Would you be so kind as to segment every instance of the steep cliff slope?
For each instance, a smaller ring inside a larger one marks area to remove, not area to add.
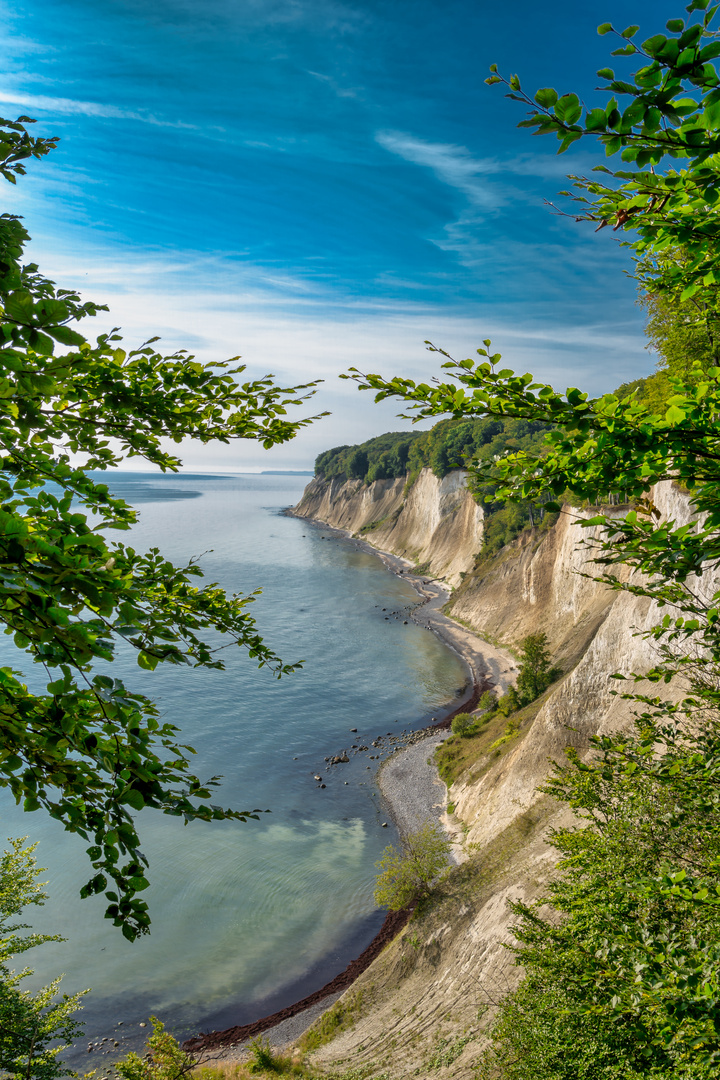
[[[466,489],[466,473],[457,469],[439,480],[430,469],[423,469],[414,484],[406,491],[406,478],[378,480],[370,484],[357,480],[344,481],[315,478],[309,485],[294,512],[300,516],[317,519],[352,533],[363,532],[364,538],[378,548],[424,566],[431,576],[443,578],[451,585],[458,583],[462,573],[469,570],[482,543],[483,512]]]
[[[467,863],[450,877],[434,906],[415,919],[334,1008],[347,1011],[334,1039],[316,1052],[324,1063],[374,1063],[379,1070],[390,1065],[393,1080],[412,1076],[470,1078],[481,1045],[484,1009],[515,982],[519,974],[503,944],[510,939],[507,900],[536,896],[553,870],[554,856],[546,841],[548,828],[564,822],[567,812],[538,792],[551,760],[560,760],[567,745],[585,749],[591,735],[631,722],[631,705],[614,693],[619,685],[610,674],[646,670],[655,662],[653,647],[642,635],[660,616],[647,599],[612,590],[591,579],[597,571],[583,542],[590,531],[572,523],[577,514],[570,510],[547,533],[529,532],[507,547],[492,562],[468,573],[450,600],[449,612],[481,633],[512,646],[528,633],[542,630],[567,674],[525,713],[519,731],[502,745],[493,747],[506,722],[500,717],[483,736],[475,762],[452,786],[448,795],[466,832]],[[686,496],[667,483],[655,491],[655,502],[664,515],[680,523],[692,519]],[[453,540],[449,532],[444,535],[445,553]]]

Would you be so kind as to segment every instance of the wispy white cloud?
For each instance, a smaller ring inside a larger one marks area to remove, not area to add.
[[[494,185],[489,187],[484,177],[501,171],[496,159],[477,159],[464,147],[447,143],[431,143],[401,132],[381,131],[376,134],[376,141],[387,150],[413,163],[430,169],[440,181],[462,192],[473,205],[487,209],[496,207],[503,201],[502,192]]]
[[[192,24],[194,29],[217,25],[252,26],[259,24],[265,28],[307,26],[346,34],[360,31],[371,22],[371,16],[359,5],[354,5],[336,0],[243,0],[242,5],[233,0],[206,0],[200,10],[196,0],[157,0],[149,13],[146,0],[126,0],[125,7],[142,10],[144,17],[177,25]]]
[[[360,97],[361,91],[357,88],[341,86],[334,78],[326,74],[308,70],[309,75],[328,86],[338,98],[349,98],[356,99]]]
[[[88,245],[71,253],[34,244],[33,254],[47,272],[65,286],[75,286],[97,301],[109,303],[110,312],[86,321],[83,330],[91,336],[118,324],[131,347],[158,333],[163,352],[185,347],[205,362],[241,354],[252,378],[272,371],[285,386],[321,377],[325,380],[315,399],[307,404],[307,415],[328,408],[333,415],[307,430],[285,448],[276,448],[270,455],[250,442],[229,448],[185,446],[180,450],[188,468],[306,468],[327,446],[360,441],[384,431],[409,427],[397,418],[400,402],[373,403],[372,397],[336,377],[350,367],[427,380],[440,373],[438,357],[425,351],[424,341],[429,338],[459,359],[471,354],[484,338],[490,337],[510,368],[530,372],[562,389],[571,384],[599,394],[652,369],[652,358],[645,353],[640,323],[599,321],[597,311],[576,311],[564,319],[523,318],[482,303],[450,309],[423,297],[405,300],[350,296],[306,279],[300,271],[278,274],[266,267],[216,254],[184,252],[181,256],[142,250],[124,253]]]
[[[440,249],[455,254],[463,267],[477,268],[490,261],[497,270],[498,251],[489,243],[487,231],[483,228],[489,215],[499,213],[507,206],[515,210],[522,204],[538,205],[538,194],[522,186],[522,177],[543,177],[558,181],[567,177],[566,160],[544,154],[525,154],[504,158],[494,157],[478,158],[462,145],[429,142],[406,133],[394,131],[381,131],[376,134],[376,141],[387,150],[418,166],[429,169],[440,182],[460,193],[466,201],[458,218],[444,226],[441,234],[430,238]],[[525,250],[525,266],[532,268],[531,251]],[[575,171],[583,169],[583,159],[574,159]],[[508,239],[502,242],[507,247]]]
[[[150,113],[127,109],[104,103],[41,95],[30,93],[21,90],[11,91],[0,91],[0,103],[64,115],[80,115],[91,117],[130,120],[168,128],[197,130],[197,126],[183,121],[168,120]]]
[[[567,162],[554,155],[528,153],[505,158],[491,157],[477,158],[465,147],[457,144],[429,142],[403,132],[389,130],[376,132],[376,141],[387,150],[415,164],[431,169],[441,181],[463,192],[472,200],[481,205],[487,201],[483,178],[491,176],[534,176],[554,178],[566,177]],[[577,156],[574,160],[575,171],[579,168]]]
[[[438,180],[463,196],[465,204],[459,218],[446,224],[440,234],[429,238],[440,249],[454,254],[463,267],[477,268],[488,245],[482,227],[488,215],[497,214],[512,198],[523,197],[518,193],[510,190],[507,181],[498,183],[497,176],[507,171],[497,158],[477,158],[465,147],[454,144],[428,142],[403,132],[381,131],[376,134],[376,141],[388,151],[416,165],[430,170]]]

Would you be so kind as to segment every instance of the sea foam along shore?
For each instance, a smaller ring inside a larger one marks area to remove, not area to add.
[[[434,633],[464,661],[469,676],[465,693],[442,710],[443,718],[415,735],[412,744],[395,753],[380,766],[375,779],[402,837],[417,829],[427,820],[439,821],[456,838],[445,813],[446,790],[432,761],[433,748],[447,736],[452,717],[458,712],[475,706],[482,690],[492,687],[502,693],[514,679],[516,663],[511,653],[489,643],[444,615],[441,610],[449,596],[449,589],[441,582],[416,573],[408,560],[381,550],[364,540],[319,521],[304,518],[309,526],[322,529],[326,537],[346,543],[379,557],[390,572],[403,577],[417,592],[421,602],[409,616],[416,623]],[[183,1047],[196,1054],[230,1061],[245,1058],[247,1041],[262,1034],[279,1050],[293,1043],[319,1015],[334,1003],[408,921],[411,910],[388,914],[380,931],[360,956],[332,981],[295,1004],[252,1023],[198,1036],[186,1042]],[[284,513],[294,517],[290,507]]]

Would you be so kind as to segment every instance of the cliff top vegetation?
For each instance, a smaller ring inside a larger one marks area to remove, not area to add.
[[[337,447],[319,455],[315,464],[315,475],[327,479],[354,479],[369,483],[378,480],[407,477],[409,485],[413,483],[423,468],[430,468],[439,479],[456,469],[466,469],[476,460],[490,462],[511,450],[541,453],[544,435],[550,425],[511,418],[480,417],[468,420],[456,419],[442,420],[427,431],[386,433],[358,445]],[[477,484],[471,477],[468,485],[476,501],[483,506],[485,513],[483,555],[492,554],[514,539],[521,531],[543,519],[543,507],[526,502],[510,505],[496,499],[496,484],[486,481]]]
[[[437,477],[442,478],[452,470],[467,468],[469,463],[477,457],[489,460],[511,448],[535,449],[540,446],[547,425],[508,418],[481,417],[469,420],[463,419],[442,420],[429,430],[389,433],[372,438],[361,444],[340,446],[321,453],[315,461],[315,475],[327,479],[335,478],[358,479],[367,483],[408,475],[414,480],[422,468],[430,468]]]

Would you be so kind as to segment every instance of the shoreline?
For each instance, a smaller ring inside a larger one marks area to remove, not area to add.
[[[313,527],[330,533],[332,539],[340,540],[380,559],[390,572],[408,582],[422,600],[407,617],[419,626],[429,630],[460,658],[467,670],[469,681],[481,685],[491,683],[493,688],[504,694],[517,672],[517,661],[509,650],[486,641],[480,635],[445,615],[441,610],[451,595],[451,589],[438,579],[416,573],[410,560],[383,550],[365,539],[314,518],[307,518],[293,513],[293,507],[281,511],[288,516],[295,517]],[[468,704],[469,695],[462,702],[448,703],[447,709],[451,710],[442,723],[448,727],[453,715]]]
[[[438,711],[446,716],[412,732],[417,738],[384,760],[375,771],[374,779],[402,838],[434,816],[453,839],[442,819],[447,791],[434,766],[428,762],[424,743],[432,737],[434,745],[446,738],[454,715],[475,708],[483,691],[493,688],[503,693],[515,673],[515,661],[509,652],[488,643],[441,612],[451,592],[444,583],[416,574],[410,561],[377,548],[367,541],[319,520],[297,516],[290,507],[281,512],[287,516],[297,517],[312,526],[330,533],[333,540],[340,540],[380,559],[391,573],[406,580],[416,592],[421,602],[407,615],[417,625],[433,633],[462,660],[467,672],[467,683],[462,696]],[[226,1061],[233,1059],[250,1039],[276,1031],[276,1048],[289,1045],[347,990],[357,978],[406,925],[412,914],[412,907],[399,912],[388,912],[382,927],[363,952],[329,983],[284,1009],[247,1024],[197,1035],[183,1042],[183,1049],[201,1055],[227,1049]],[[408,790],[414,791],[413,807],[408,809]],[[442,805],[433,799],[440,798],[433,789],[443,789]]]
[[[244,1025],[238,1025],[224,1030],[202,1034],[185,1041],[182,1046],[187,1052],[200,1054],[221,1049],[241,1049],[240,1045],[257,1036],[279,1026],[309,1010],[332,996],[334,1001],[347,989],[406,924],[412,913],[412,906],[397,912],[388,912],[380,931],[372,940],[363,952],[329,983],[299,1001],[275,1013]],[[312,1022],[309,1018],[306,1024],[301,1025],[294,1037],[298,1036]],[[313,1019],[325,1009],[316,1010]]]

